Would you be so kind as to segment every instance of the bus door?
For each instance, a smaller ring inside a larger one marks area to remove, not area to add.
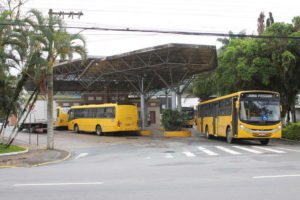
[[[212,108],[213,112],[212,114],[213,116],[213,133],[216,137],[218,132],[218,130],[217,132],[218,128],[218,114],[219,102],[215,102],[214,104],[213,102],[213,110]]]
[[[237,97],[234,97],[232,101],[232,127],[233,135],[237,135],[238,119],[238,114],[239,104],[238,104],[239,102]]]

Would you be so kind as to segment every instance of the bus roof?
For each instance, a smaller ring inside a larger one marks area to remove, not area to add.
[[[125,104],[111,103],[107,103],[105,104],[94,104],[84,105],[76,106],[72,106],[71,109],[85,108],[89,108],[102,107],[111,107],[122,106],[126,105],[124,106],[136,106],[132,104]]]
[[[226,95],[219,97],[209,100],[198,103],[198,105],[203,104],[204,104],[220,100],[236,96],[240,96],[241,94],[248,93],[271,93],[280,95],[278,94],[280,93],[272,91],[256,90],[249,90],[247,91],[241,91],[234,93]]]

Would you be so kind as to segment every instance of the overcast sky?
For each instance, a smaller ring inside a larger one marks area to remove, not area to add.
[[[39,9],[47,15],[50,8],[57,12],[62,11],[81,11],[85,14],[79,19],[75,17],[72,19],[65,17],[68,26],[96,27],[115,28],[144,29],[164,30],[227,33],[230,31],[237,33],[244,30],[249,34],[257,34],[257,18],[262,10],[268,18],[268,12],[272,12],[276,22],[282,22],[291,23],[292,17],[300,15],[300,0],[286,0],[282,1],[270,0],[253,0],[249,1],[237,0],[30,0],[24,6],[25,9],[34,8]],[[182,36],[166,34],[143,33],[94,31],[86,30],[82,32],[87,42],[88,54],[94,56],[99,56],[112,55],[152,46],[169,43],[178,43],[201,44],[218,45],[216,41],[216,37],[194,36]],[[68,30],[76,33],[83,30],[74,30]]]

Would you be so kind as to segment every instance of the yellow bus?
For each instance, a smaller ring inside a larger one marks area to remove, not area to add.
[[[231,143],[238,139],[258,139],[262,145],[268,145],[270,138],[281,138],[282,127],[281,120],[281,110],[279,93],[270,91],[242,91],[199,103],[197,107],[197,128],[198,132],[203,133],[209,139],[213,137],[226,137],[227,142]]]
[[[186,114],[187,115],[187,119],[186,123],[185,123],[187,127],[191,127],[192,128],[194,124],[195,116],[194,117],[195,113],[194,108],[188,107],[182,107],[182,112]]]
[[[54,126],[56,129],[61,128],[67,128],[68,126],[68,120],[69,116],[68,112],[70,109],[70,107],[65,107],[57,106],[56,111],[56,119],[54,125]]]
[[[137,106],[133,105],[109,104],[100,104],[98,105],[90,105],[74,106],[70,108],[69,114],[68,129],[79,133],[82,131],[87,132],[95,132],[99,136],[106,132],[132,131],[138,131],[138,115]]]

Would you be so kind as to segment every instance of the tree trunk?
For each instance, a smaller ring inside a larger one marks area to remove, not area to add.
[[[47,104],[47,120],[48,118],[47,127],[47,149],[51,150],[54,149],[54,138],[53,123],[54,119],[53,121],[53,67],[50,65],[48,65],[47,76],[47,97],[48,95]]]

